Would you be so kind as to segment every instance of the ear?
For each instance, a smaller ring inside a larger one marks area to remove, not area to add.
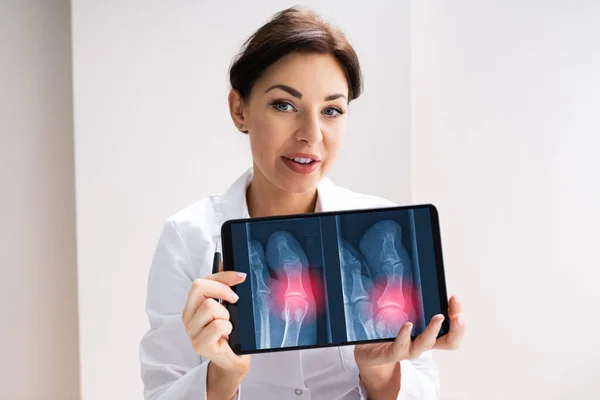
[[[245,114],[244,104],[243,100],[239,91],[235,89],[231,89],[228,96],[228,101],[230,113],[233,122],[237,129],[244,133],[248,133]]]

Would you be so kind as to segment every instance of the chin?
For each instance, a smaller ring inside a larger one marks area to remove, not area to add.
[[[312,191],[316,188],[320,178],[316,173],[315,176],[307,177],[302,177],[291,180],[287,179],[282,181],[279,185],[280,189],[290,193],[300,194]]]
[[[315,170],[313,173],[305,175],[292,172],[282,165],[278,165],[274,168],[269,170],[267,175],[263,171],[263,176],[275,186],[281,190],[289,193],[300,194],[310,192],[315,190],[318,184],[324,175],[326,165],[321,165],[319,169]]]

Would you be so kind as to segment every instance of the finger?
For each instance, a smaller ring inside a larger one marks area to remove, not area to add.
[[[434,346],[435,349],[448,350],[455,350],[459,348],[465,331],[465,326],[464,319],[460,314],[451,319],[450,328],[449,333],[436,339],[436,343]]]
[[[224,271],[213,274],[207,276],[206,279],[214,281],[220,282],[228,286],[233,286],[242,283],[246,278],[246,274],[242,272],[228,271]]]
[[[199,306],[188,326],[188,331],[187,329],[188,336],[192,337],[196,335],[200,330],[205,328],[209,323],[216,319],[229,320],[230,314],[228,310],[222,305],[212,298],[208,298]]]
[[[462,306],[457,296],[453,295],[450,299],[449,304],[449,305],[448,315],[451,321],[455,317],[462,313]]]
[[[419,357],[424,351],[432,349],[436,342],[437,336],[441,328],[444,317],[441,313],[433,317],[428,325],[424,331],[419,335],[415,339],[412,344],[411,352],[410,357],[415,358]]]
[[[411,344],[411,333],[413,328],[413,324],[407,320],[404,324],[400,330],[392,346],[393,359],[388,362],[396,362],[408,358],[410,350]]]
[[[197,339],[199,342],[213,348],[218,352],[223,350],[222,348],[223,344],[219,343],[220,339],[230,334],[232,330],[232,325],[230,321],[226,320],[214,320],[207,325],[205,329],[204,329],[198,334]]]
[[[196,279],[192,284],[188,298],[182,314],[182,318],[185,325],[188,325],[200,304],[208,298],[220,298],[225,299],[231,303],[235,303],[237,300],[237,296],[230,287],[221,282],[207,279]]]

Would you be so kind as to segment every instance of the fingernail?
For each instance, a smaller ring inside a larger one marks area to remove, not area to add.
[[[460,303],[460,301],[456,295],[455,294],[454,299],[455,302],[458,306]]]
[[[445,316],[443,314],[439,314],[438,321],[437,320],[437,325],[441,326],[440,327],[440,329],[445,319]]]
[[[410,323],[408,325],[408,331],[409,335],[412,333],[413,325],[414,324]]]
[[[464,325],[464,321],[462,316],[458,316],[457,320],[457,324],[460,326],[463,326]]]
[[[239,278],[246,278],[246,273],[240,272],[236,272],[236,276]]]
[[[239,297],[236,293],[232,293],[232,298],[234,301],[234,302],[238,300],[239,298]]]

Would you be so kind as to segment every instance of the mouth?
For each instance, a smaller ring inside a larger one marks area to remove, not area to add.
[[[321,159],[316,155],[312,154],[300,153],[296,153],[292,154],[288,154],[284,156],[280,156],[283,163],[288,169],[294,173],[302,175],[307,176],[313,173],[319,169],[322,163]]]
[[[290,154],[282,156],[282,157],[286,159],[294,162],[301,165],[309,165],[318,162],[322,161],[321,160],[318,156],[314,154],[300,153],[293,153],[295,154]]]

